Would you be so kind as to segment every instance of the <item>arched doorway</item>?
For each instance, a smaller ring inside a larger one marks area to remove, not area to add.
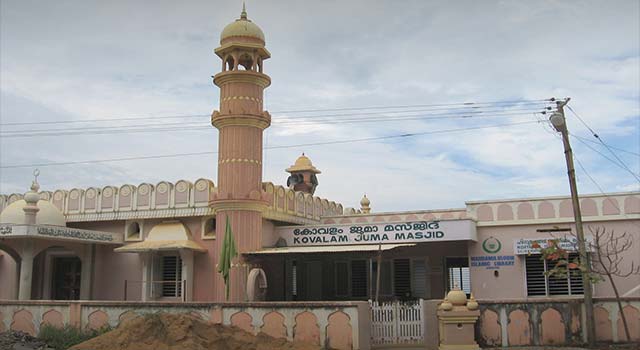
[[[59,246],[54,246],[43,250],[34,259],[34,274],[32,294],[32,299],[57,300],[80,300],[82,264],[81,260],[75,251]]]

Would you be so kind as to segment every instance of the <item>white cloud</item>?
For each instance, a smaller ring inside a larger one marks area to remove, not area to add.
[[[640,152],[640,2],[560,2],[466,1],[450,3],[416,1],[375,3],[360,0],[345,2],[294,1],[248,2],[249,16],[264,29],[273,58],[264,65],[273,82],[264,95],[267,107],[274,112],[274,124],[268,133],[266,146],[302,144],[530,120],[534,117],[492,118],[473,120],[318,125],[301,123],[277,125],[276,120],[291,121],[298,115],[276,111],[303,109],[529,99],[571,96],[571,105],[603,139],[617,147]],[[218,105],[218,91],[209,77],[219,71],[220,62],[212,52],[222,28],[239,14],[238,5],[202,1],[176,7],[173,2],[82,2],[46,3],[22,1],[0,3],[1,122],[104,118],[116,116],[162,116],[180,114],[209,115]],[[284,170],[304,150],[322,171],[318,194],[354,207],[366,191],[376,211],[462,206],[465,200],[568,193],[562,148],[558,139],[538,124],[528,125],[362,143],[266,150],[264,179],[283,184],[287,178]],[[0,161],[3,165],[209,151],[217,149],[217,134],[206,117],[187,120],[200,122],[204,131],[117,134],[36,138],[1,138]],[[42,168],[42,179],[50,189],[206,177],[216,179],[216,155]],[[606,192],[637,188],[634,178],[573,139],[575,153]],[[25,191],[32,169],[4,169],[0,175],[1,192]],[[589,138],[589,132],[568,112],[568,123],[572,132]],[[629,167],[640,173],[640,157],[620,153]],[[579,170],[580,192],[599,191]],[[143,123],[170,123],[162,118]]]

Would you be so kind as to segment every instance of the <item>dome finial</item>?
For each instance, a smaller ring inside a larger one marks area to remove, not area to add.
[[[40,174],[40,173],[39,169],[36,168],[33,172],[34,179],[30,188],[33,192],[37,192],[39,190],[40,186],[37,180],[37,179]]]
[[[370,201],[367,197],[365,193],[364,195],[360,202],[361,208],[361,212],[364,214],[369,214],[371,211],[370,205]]]
[[[240,19],[247,20],[247,16],[245,3],[243,0],[243,8],[242,10]]]

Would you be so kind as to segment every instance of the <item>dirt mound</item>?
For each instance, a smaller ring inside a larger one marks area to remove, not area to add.
[[[75,346],[70,350],[181,350],[185,349],[196,350],[264,350],[276,349],[297,350],[317,350],[319,347],[304,343],[294,343],[288,342],[284,339],[277,339],[261,333],[256,336],[236,327],[211,324],[194,316],[185,314],[153,314],[139,317],[126,321],[114,330]]]
[[[5,332],[0,332],[0,350],[12,350],[16,349],[33,350],[40,350],[53,349],[48,347],[46,343],[36,338],[29,335],[29,334],[17,331],[9,331]]]

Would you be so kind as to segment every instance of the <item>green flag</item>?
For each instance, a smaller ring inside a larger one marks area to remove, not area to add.
[[[226,218],[226,225],[225,234],[222,247],[222,251],[220,253],[218,265],[218,272],[222,274],[226,288],[226,300],[228,300],[229,294],[229,280],[231,264],[232,259],[237,256],[237,252],[234,239],[229,220],[228,215]]]

